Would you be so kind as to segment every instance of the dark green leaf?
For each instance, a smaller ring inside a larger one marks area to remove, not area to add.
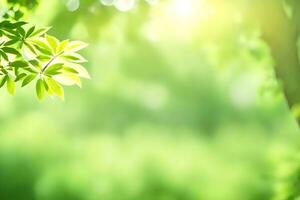
[[[33,74],[29,75],[24,79],[22,83],[22,87],[26,86],[27,85],[31,82],[36,78],[37,74]]]

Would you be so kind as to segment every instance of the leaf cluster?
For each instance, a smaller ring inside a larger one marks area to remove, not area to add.
[[[81,64],[87,61],[77,52],[79,51],[88,45],[80,41],[72,41],[66,40],[60,41],[56,38],[48,34],[49,28],[36,28],[35,26],[31,26],[25,22],[15,18],[14,14],[12,18],[6,13],[0,22],[0,88],[6,87],[8,92],[12,95],[14,95],[18,84],[21,88],[35,82],[37,98],[44,99],[46,95],[53,96],[57,96],[64,100],[64,91],[63,86],[77,85],[81,88],[81,78],[90,78],[90,77],[87,71]]]

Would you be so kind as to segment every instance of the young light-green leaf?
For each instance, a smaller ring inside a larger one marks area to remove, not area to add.
[[[64,91],[61,85],[58,82],[51,78],[46,78],[46,82],[49,88],[50,90],[51,88],[51,91],[63,100],[64,100]]]
[[[36,84],[36,93],[39,100],[43,100],[45,96],[45,88],[44,81],[41,79],[39,79]]]
[[[7,82],[7,92],[8,90],[9,94],[14,95],[15,93],[15,89],[16,89],[14,80],[10,77],[8,75]]]
[[[54,53],[58,52],[57,51],[57,48],[59,44],[59,42],[55,37],[48,35],[46,35],[46,39],[49,45],[50,46],[51,46],[53,54]]]

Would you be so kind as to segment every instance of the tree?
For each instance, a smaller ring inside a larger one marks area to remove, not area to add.
[[[298,27],[300,12],[300,3],[293,0],[287,2],[292,12],[288,13],[283,4],[282,0],[267,0],[263,1],[257,1],[254,10],[250,10],[252,13],[251,18],[255,19],[255,22],[260,24],[263,38],[269,46],[275,63],[274,69],[278,79],[282,84],[283,88],[289,107],[295,111],[299,110],[300,96],[300,83],[299,79],[300,73],[300,64],[297,44],[299,35],[299,25]],[[298,115],[297,117],[298,124],[300,124],[300,119]],[[252,16],[254,12],[256,16]]]
[[[300,65],[298,47],[299,32],[300,12],[300,2],[296,0],[238,0],[226,1],[210,0],[214,5],[214,7],[222,7],[228,5],[234,8],[233,10],[240,15],[243,23],[249,24],[259,28],[261,35],[261,39],[266,43],[270,50],[270,52],[274,62],[274,72],[284,94],[288,105],[295,115],[297,119],[298,124],[300,124]],[[233,18],[232,10],[226,10],[226,14]],[[230,18],[231,22],[235,19]]]
[[[6,86],[7,90],[11,95],[15,95],[16,87],[20,81],[21,88],[35,81],[37,97],[41,100],[48,94],[50,96],[57,96],[64,100],[64,90],[62,86],[78,85],[81,88],[81,78],[90,78],[89,73],[81,64],[87,61],[77,52],[88,46],[84,42],[78,41],[72,41],[66,40],[60,41],[55,37],[47,34],[50,28],[37,28],[33,25],[29,24],[24,21],[24,17],[27,12],[39,3],[35,0],[6,0],[1,10],[0,21],[0,88]]]

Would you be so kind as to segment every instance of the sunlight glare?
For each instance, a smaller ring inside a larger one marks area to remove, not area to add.
[[[174,3],[171,4],[171,8],[175,15],[182,18],[187,19],[188,19],[194,16],[194,5],[195,7],[193,0],[174,0]]]

